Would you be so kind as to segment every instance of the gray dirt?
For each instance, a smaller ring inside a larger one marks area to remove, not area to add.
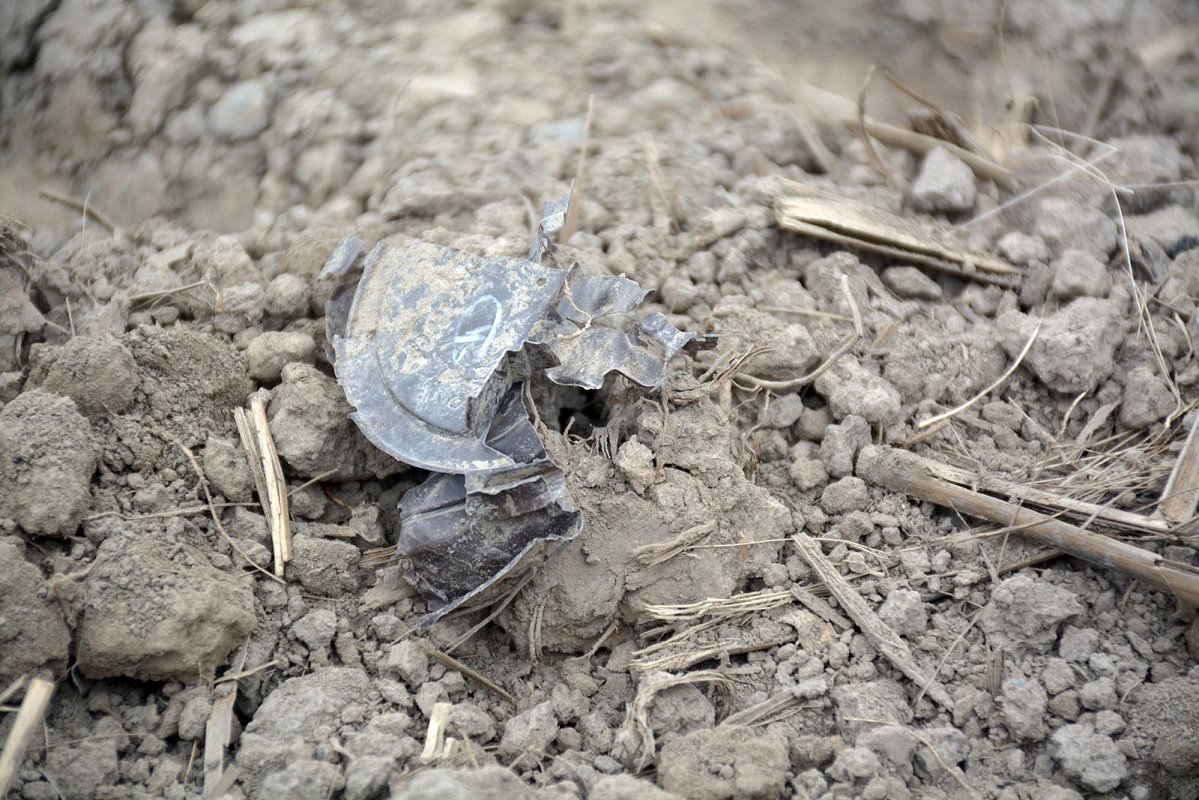
[[[1197,417],[1199,318],[1199,73],[1192,2],[908,2],[554,3],[543,0],[286,4],[261,0],[14,0],[0,5],[0,682],[1,706],[19,705],[27,677],[53,677],[56,694],[15,776],[14,798],[199,798],[223,770],[222,797],[675,800],[683,798],[1194,798],[1199,796],[1199,622],[1194,609],[1117,571],[1055,554],[1025,537],[873,485],[858,460],[867,445],[887,445],[1131,514],[1153,514]],[[327,356],[324,305],[336,287],[317,273],[344,235],[401,247],[418,240],[492,257],[524,255],[540,202],[564,193],[577,176],[577,229],[557,254],[593,275],[627,275],[650,292],[644,304],[684,330],[717,336],[714,350],[675,359],[664,390],[644,393],[617,379],[592,394],[532,382],[545,441],[586,521],[581,536],[554,553],[502,609],[451,615],[427,631],[416,627],[428,608],[393,557],[401,496],[426,476],[376,450],[356,428]],[[800,184],[957,232],[972,248],[1026,270],[1010,289],[780,230],[774,204]],[[277,580],[270,528],[232,415],[261,391],[288,488],[295,553]],[[977,172],[949,145],[919,154],[860,137],[858,92],[870,117],[898,126],[967,133],[1014,174],[1010,187]],[[792,537],[802,531],[944,694],[909,679],[831,596]],[[1086,513],[1068,519],[1198,569],[1193,520],[1148,534]],[[824,121],[799,89],[808,80],[845,97],[851,125]],[[934,112],[880,78],[862,90],[874,62],[949,113]],[[941,427],[920,424],[991,388],[1033,340],[1019,369]],[[1091,134],[1101,147],[1016,121]],[[863,336],[814,376],[856,328]],[[432,718],[447,721],[423,757]],[[784,391],[753,388],[808,376]],[[0,741],[15,716],[0,713]]]

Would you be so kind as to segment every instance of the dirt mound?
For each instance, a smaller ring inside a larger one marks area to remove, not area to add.
[[[797,4],[464,2],[308,4],[17,0],[0,9],[0,570],[0,705],[37,697],[33,676],[55,679],[11,785],[20,798],[232,797],[403,798],[1163,797],[1178,800],[1199,794],[1199,626],[1189,592],[1199,568],[1194,519],[1199,320],[1199,69],[1192,4],[900,3]],[[525,410],[583,517],[583,530],[491,600],[420,629],[429,608],[393,552],[402,527],[400,499],[429,475],[376,449],[355,423],[326,342],[326,304],[340,287],[320,271],[346,235],[404,250],[416,241],[486,257],[526,258],[542,201],[567,194],[575,194],[553,257],[585,279],[625,275],[649,292],[639,310],[697,337],[656,391],[610,375],[598,391],[541,382],[544,353],[524,350]],[[283,476],[245,444],[234,413],[260,400]],[[900,490],[881,476],[883,454],[911,456]],[[865,74],[869,62],[888,63],[903,90]],[[293,537],[289,555],[277,534],[285,505]],[[1041,512],[1071,535],[1045,541]],[[0,740],[19,724],[3,714]]]

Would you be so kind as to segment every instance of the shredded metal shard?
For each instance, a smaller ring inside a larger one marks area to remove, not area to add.
[[[549,459],[524,406],[521,382],[543,364],[546,378],[561,385],[597,389],[615,372],[648,389],[662,386],[667,364],[692,338],[656,312],[637,321],[634,314],[647,293],[624,277],[583,275],[576,264],[566,271],[555,265],[552,235],[561,228],[569,207],[569,196],[547,203],[527,259],[477,256],[420,241],[401,248],[381,243],[361,260],[362,242],[347,237],[330,256],[321,277],[340,282],[327,305],[327,336],[339,383],[355,409],[352,418],[372,443],[398,460],[435,473],[401,499],[401,532],[396,551],[409,561],[408,578],[431,605],[424,625],[457,607],[486,603],[500,586],[525,573],[581,530],[583,519],[569,498],[565,476]]]
[[[500,401],[510,382],[502,364],[509,354],[519,351],[562,290],[565,272],[516,259],[478,257],[420,242],[403,249],[381,244],[368,257],[342,332],[329,337],[336,354],[337,377],[355,410],[354,419],[365,435],[381,450],[406,463],[438,472],[465,473],[513,466],[513,461],[484,442]]]

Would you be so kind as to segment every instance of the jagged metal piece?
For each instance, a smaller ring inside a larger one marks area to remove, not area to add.
[[[409,560],[406,577],[429,603],[431,611],[420,622],[425,627],[456,608],[488,603],[513,579],[523,575],[582,530],[582,515],[570,502],[564,474],[548,458],[522,403],[520,386],[511,388],[497,413],[486,442],[511,457],[517,466],[468,475],[433,475],[422,484],[408,491],[401,500],[401,532],[396,552]]]
[[[570,504],[564,488],[565,478],[557,468],[547,464],[541,483],[531,492],[536,497],[551,497],[552,501],[515,517],[502,514],[510,494],[472,496],[464,491],[463,476],[435,474],[425,484],[410,491],[401,503],[403,532],[396,553],[409,560],[405,576],[427,602],[430,610],[418,623],[424,629],[455,609],[483,606],[497,599],[514,581],[530,572],[582,530],[583,515]],[[427,491],[420,495],[413,494],[422,487]]]
[[[514,466],[511,458],[488,446],[483,440],[500,401],[510,382],[501,368],[508,354],[521,349],[533,328],[558,301],[566,275],[560,270],[519,259],[478,257],[418,241],[403,249],[382,245],[374,250],[363,270],[343,332],[331,331],[338,379],[355,410],[353,418],[368,439],[398,460],[434,471],[464,473]]]
[[[554,248],[552,236],[564,227],[573,193],[573,183],[570,191],[565,195],[546,202],[543,206],[537,232],[530,249],[529,260],[535,263],[541,263],[544,256],[552,254]]]
[[[558,384],[597,389],[614,370],[648,389],[664,383],[666,364],[693,336],[677,329],[656,312],[635,324],[631,315],[647,295],[635,282],[622,277],[582,275],[574,265],[569,273],[553,266],[553,234],[563,227],[569,208],[569,195],[546,204],[528,259],[484,258],[418,241],[403,249],[382,243],[361,260],[362,243],[352,236],[341,242],[324,267],[320,278],[340,281],[327,306],[327,335],[338,380],[355,410],[351,417],[371,442],[397,459],[435,472],[401,499],[401,531],[396,551],[408,560],[407,578],[430,604],[425,627],[455,608],[484,604],[580,532],[584,520],[568,495],[565,475],[548,458],[514,380],[518,364],[527,371],[538,356],[548,362],[547,377]],[[527,358],[513,358],[528,345],[538,352]]]
[[[656,312],[649,315],[631,331],[597,326],[579,331],[577,335],[554,340],[548,346],[560,364],[547,370],[545,375],[556,383],[594,389],[601,387],[607,374],[614,371],[624,375],[637,384],[647,388],[661,386],[665,379],[667,362],[691,339],[691,335],[678,330],[662,315]]]
[[[530,341],[546,346],[558,364],[546,370],[547,377],[556,383],[590,389],[599,389],[610,372],[619,372],[643,387],[656,389],[665,381],[666,365],[694,335],[677,330],[661,313],[654,312],[630,329],[626,316],[640,305],[647,293],[636,283],[626,278],[606,276],[597,277],[581,275],[576,268],[571,270],[556,310],[556,323],[539,326]]]
[[[361,273],[361,268],[357,264],[362,251],[363,244],[361,239],[352,235],[344,238],[329,257],[318,276],[320,281],[337,281],[326,305],[326,340],[323,345],[326,358],[333,364],[336,360],[336,352],[332,344],[335,337],[345,336],[345,329]]]
[[[577,266],[571,270],[562,298],[558,304],[558,314],[564,319],[580,325],[601,317],[632,312],[641,304],[647,293],[636,282],[622,276],[587,276],[580,273]]]

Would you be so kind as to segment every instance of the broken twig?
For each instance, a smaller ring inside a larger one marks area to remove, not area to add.
[[[447,667],[459,672],[465,676],[470,678],[510,703],[514,706],[518,705],[516,699],[509,693],[483,674],[439,650],[426,642],[422,642],[422,646],[428,655]]]
[[[1128,573],[1154,588],[1171,593],[1190,607],[1199,607],[1199,569],[1163,558],[1153,553],[1122,541],[1112,539],[1029,509],[952,484],[935,476],[919,456],[890,448],[868,445],[859,457],[858,468],[860,476],[877,485],[999,524],[1024,526],[1022,533],[1095,565]]]

